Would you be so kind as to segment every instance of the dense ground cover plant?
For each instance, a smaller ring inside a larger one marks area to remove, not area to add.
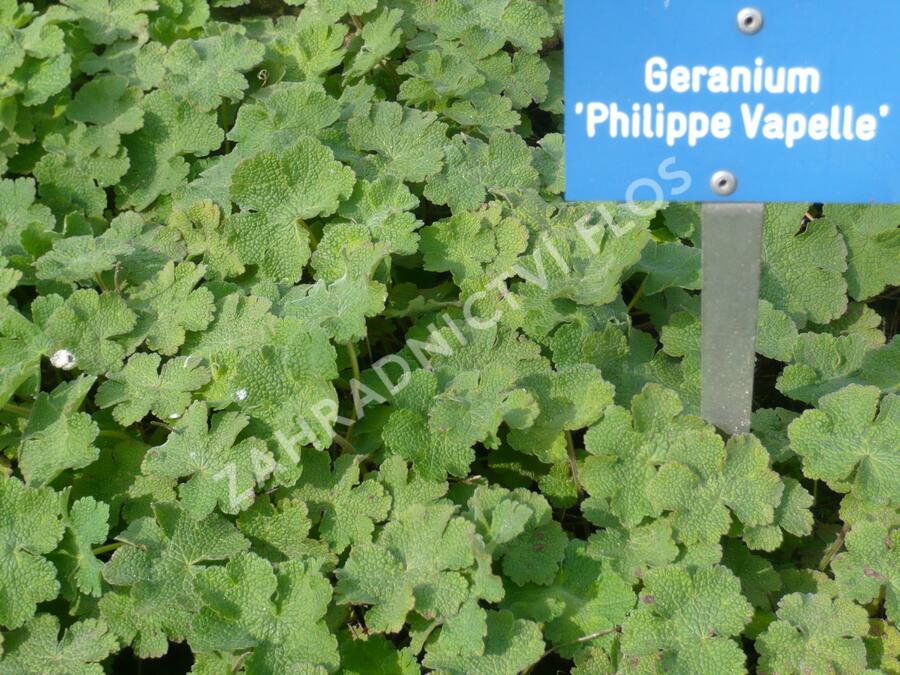
[[[0,1],[0,603],[1,673],[89,673],[142,671],[214,673],[515,673],[574,669],[578,673],[898,673],[900,653],[900,351],[896,284],[900,283],[900,208],[773,205],[766,220],[754,434],[726,439],[699,418],[699,217],[688,204],[651,209],[562,202],[561,4],[556,0],[212,0],[66,0],[59,4]]]

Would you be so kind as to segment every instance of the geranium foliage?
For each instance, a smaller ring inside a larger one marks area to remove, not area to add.
[[[64,0],[59,3],[0,2],[0,673],[137,673],[152,658],[164,672],[229,673],[711,673],[897,673],[900,610],[900,309],[900,207],[769,206],[763,250],[756,399],[752,433],[728,438],[699,418],[701,223],[692,205],[569,204],[564,201],[561,0]]]

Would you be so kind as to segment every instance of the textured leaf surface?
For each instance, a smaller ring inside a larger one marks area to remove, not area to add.
[[[818,409],[809,411],[792,423],[788,430],[792,449],[802,457],[807,474],[812,477],[825,480],[842,492],[851,488],[862,500],[876,504],[895,502],[900,491],[900,447],[896,442],[900,433],[900,399],[893,395],[881,398],[878,389],[853,385],[823,398]]]
[[[58,3],[0,1],[0,673],[192,672],[198,675],[572,672],[581,675],[777,673],[872,675],[900,670],[897,539],[900,526],[900,338],[897,333],[898,208],[890,205],[781,204],[766,208],[751,434],[729,437],[701,419],[701,216],[698,204],[566,203],[563,0],[64,0]],[[609,66],[611,38],[597,27],[597,69]],[[836,26],[830,39],[845,39],[854,26]]]
[[[9,555],[4,556],[0,565],[0,624],[12,628],[18,628],[34,615],[37,603],[54,599],[59,588],[54,565],[43,556],[51,552],[62,537],[64,530],[55,493],[47,488],[28,488],[16,479],[5,479],[0,484],[0,511],[5,515],[0,528]]]
[[[829,219],[815,220],[802,228],[803,206],[785,204],[768,206],[764,233],[761,296],[778,308],[818,323],[826,323],[841,316],[847,308],[846,290],[848,286],[842,274],[847,270],[847,247],[836,225]]]
[[[866,666],[865,647],[861,638],[869,631],[864,610],[848,601],[840,599],[831,599],[824,595],[791,594],[780,601],[777,614],[778,620],[769,626],[758,642],[762,655],[761,666],[766,672],[789,673],[818,672],[862,672]]]

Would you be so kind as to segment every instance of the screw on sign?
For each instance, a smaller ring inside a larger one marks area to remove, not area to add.
[[[731,1],[667,0],[568,0],[565,6],[566,196],[569,201],[644,199],[702,202],[702,291],[701,410],[705,418],[729,434],[748,432],[752,401],[762,233],[766,202],[900,203],[900,165],[894,159],[900,144],[900,71],[895,68],[900,52],[893,32],[900,19],[900,4],[894,0],[863,0],[852,4],[841,0],[760,0],[753,6]],[[597,50],[596,31],[601,27],[612,34],[632,36],[611,50]],[[676,181],[647,179],[689,176]],[[816,35],[816,40],[798,39],[798,35]]]

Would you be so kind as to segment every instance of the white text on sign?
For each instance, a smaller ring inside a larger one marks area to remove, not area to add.
[[[766,66],[762,58],[755,59],[754,66],[670,66],[666,58],[655,56],[646,61],[644,84],[649,94],[674,93],[805,95],[818,95],[822,87],[822,73],[814,67],[782,67]],[[736,127],[733,115],[725,111],[708,112],[671,110],[662,103],[638,102],[622,107],[617,102],[576,102],[575,114],[585,116],[587,137],[592,138],[604,131],[612,138],[662,139],[671,147],[682,141],[693,147],[706,138],[723,140],[732,136]],[[860,113],[851,105],[834,105],[817,113],[769,111],[764,103],[741,103],[737,114],[740,130],[749,140],[762,139],[784,143],[789,149],[805,139],[813,142],[834,141],[872,141],[878,136],[879,120],[891,114],[890,105],[884,104],[874,111]]]

